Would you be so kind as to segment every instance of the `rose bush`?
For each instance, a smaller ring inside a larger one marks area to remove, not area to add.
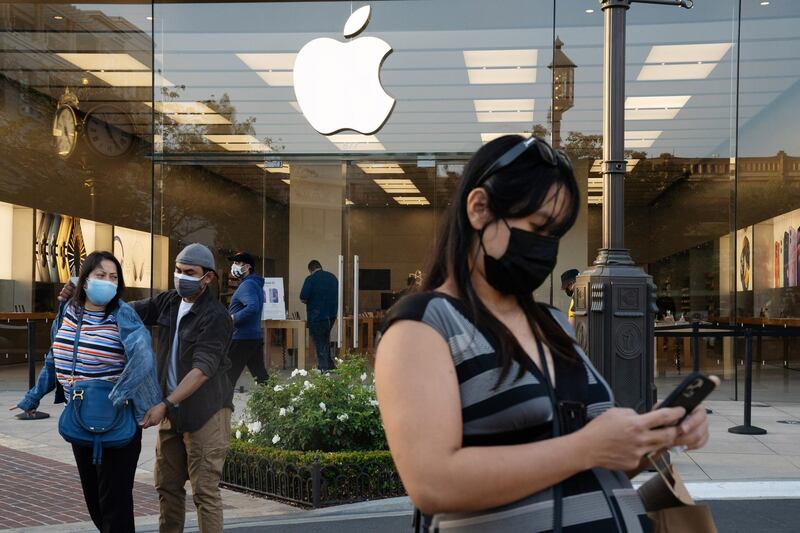
[[[386,450],[387,445],[375,395],[374,381],[363,356],[352,354],[337,362],[336,371],[322,374],[318,371],[294,370],[288,379],[273,374],[268,381],[255,389],[248,400],[243,419],[234,427],[234,439],[285,450],[334,452],[345,451]]]

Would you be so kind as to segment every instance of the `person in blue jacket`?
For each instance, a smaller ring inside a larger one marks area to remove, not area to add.
[[[234,324],[233,338],[229,351],[230,366],[229,373],[230,381],[234,388],[245,366],[247,366],[257,383],[261,384],[269,378],[264,361],[264,352],[263,331],[261,319],[265,299],[264,288],[264,278],[255,273],[255,258],[247,252],[239,252],[227,259],[233,262],[230,273],[241,282],[234,293],[229,308]]]
[[[61,304],[57,318],[51,329],[51,346],[36,384],[18,403],[16,407],[28,412],[35,410],[44,396],[56,388],[56,403],[69,402],[72,384],[78,381],[100,379],[115,383],[108,397],[117,408],[125,402],[132,402],[135,416],[140,425],[149,409],[163,401],[161,389],[158,381],[151,336],[136,311],[121,299],[125,289],[122,269],[117,259],[110,252],[92,252],[83,263],[73,297]],[[94,524],[102,532],[134,532],[134,506],[132,492],[136,469],[141,449],[142,432],[140,426],[131,442],[120,448],[104,448],[102,464],[93,464],[93,448],[71,444],[89,513]]]

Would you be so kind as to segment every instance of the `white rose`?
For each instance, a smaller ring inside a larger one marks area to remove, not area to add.
[[[346,414],[342,414],[337,417],[337,419],[342,422],[343,422],[349,419],[349,416]]]
[[[362,373],[360,377],[361,381],[364,382],[365,382],[367,378],[367,374],[366,373]]]
[[[276,392],[279,392],[283,390],[284,388],[284,387],[280,385],[276,385],[273,390]]]
[[[235,434],[235,436],[237,440],[241,439],[242,435],[241,431],[239,430],[237,430]]]
[[[298,369],[292,370],[291,377],[294,377],[300,373],[300,370]]]
[[[320,402],[319,406],[320,408],[323,412],[327,411],[327,407],[325,403],[324,402]]]
[[[294,407],[290,405],[287,409],[287,410],[289,413],[293,413],[294,411]]]
[[[280,408],[279,412],[279,416],[285,416],[287,411],[286,408]]]
[[[377,400],[369,400],[370,405],[374,407],[377,407],[379,404]]]
[[[355,396],[352,394],[350,394],[349,397],[352,401],[353,400],[355,399]]]
[[[276,434],[272,439],[272,443],[275,444],[277,444],[281,440],[280,436]]]
[[[314,387],[314,385],[308,381],[304,381],[304,388],[309,389],[313,389]]]
[[[250,432],[250,433],[255,434],[259,433],[262,429],[262,424],[260,421],[256,421],[249,424],[247,424],[247,427]]]
[[[304,369],[300,369],[298,372],[298,374],[304,377],[308,375],[308,372]]]

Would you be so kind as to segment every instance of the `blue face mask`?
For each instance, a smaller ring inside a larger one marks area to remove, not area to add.
[[[96,279],[88,279],[85,291],[87,297],[91,303],[97,306],[105,306],[116,296],[118,289],[118,284],[109,281]]]

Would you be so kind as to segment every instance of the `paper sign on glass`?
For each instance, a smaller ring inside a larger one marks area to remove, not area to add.
[[[284,296],[284,289],[283,278],[265,278],[264,287],[265,301],[262,312],[262,320],[286,320],[286,312]]]

